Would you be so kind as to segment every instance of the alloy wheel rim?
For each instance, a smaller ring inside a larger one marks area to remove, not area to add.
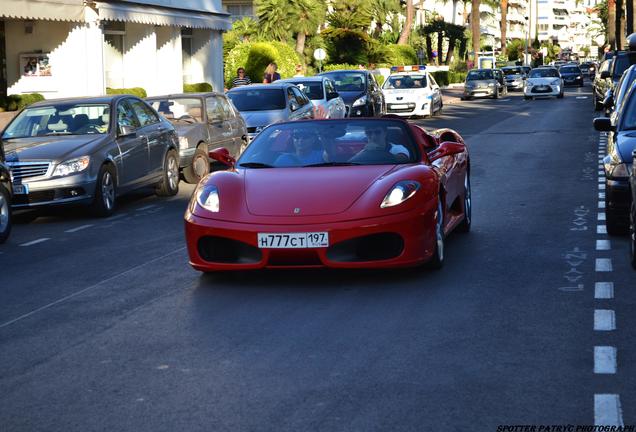
[[[9,219],[9,206],[7,201],[4,195],[0,193],[0,233],[4,233],[8,227]]]
[[[193,162],[194,172],[197,177],[200,178],[204,177],[207,173],[208,169],[206,169],[206,165],[207,161],[206,158],[202,157],[196,157]]]
[[[178,176],[178,168],[175,157],[169,157],[168,164],[167,174],[168,180],[169,185],[172,190],[176,189]]]
[[[440,262],[444,257],[444,251],[443,228],[443,216],[441,200],[438,205],[436,227],[436,234],[437,254]]]
[[[103,200],[105,208],[109,210],[113,207],[114,199],[114,186],[112,176],[107,170],[102,177],[102,183],[101,187]]]
[[[465,188],[464,207],[464,211],[466,220],[470,223],[472,215],[472,208],[471,195],[470,184],[468,174],[465,177],[465,182],[464,186]]]

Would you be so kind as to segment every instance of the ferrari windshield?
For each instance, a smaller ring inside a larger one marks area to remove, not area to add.
[[[391,120],[380,120],[348,119],[346,120],[308,121],[274,124],[262,131],[243,153],[237,163],[239,168],[272,168],[356,165],[375,165],[417,163],[419,153],[407,125],[401,121]]]
[[[557,78],[559,77],[559,73],[556,69],[552,68],[538,68],[530,70],[529,78]]]
[[[104,134],[108,133],[110,116],[109,104],[78,104],[60,103],[62,104],[43,105],[27,108],[21,112],[5,131],[2,138],[6,139],[54,135],[71,135]]]

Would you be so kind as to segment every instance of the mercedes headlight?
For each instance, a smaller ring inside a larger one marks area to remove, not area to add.
[[[367,102],[367,95],[365,95],[355,100],[352,105],[353,107],[365,105]]]
[[[72,159],[64,162],[57,165],[53,173],[53,176],[65,176],[81,172],[85,170],[89,166],[90,158],[89,156],[83,156],[83,157]]]
[[[208,185],[210,186],[203,186],[197,191],[196,198],[198,205],[211,212],[219,212],[220,208],[220,205],[218,189],[216,186]]]
[[[381,208],[385,208],[395,206],[400,204],[412,197],[420,188],[420,183],[413,181],[400,181],[394,185],[384,198],[380,206]]]

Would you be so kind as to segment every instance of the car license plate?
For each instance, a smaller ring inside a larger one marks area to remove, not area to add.
[[[13,187],[13,193],[16,195],[24,195],[28,194],[28,185],[26,184],[14,184]]]
[[[258,244],[259,248],[320,248],[329,246],[328,232],[307,232],[305,233],[258,233]]]
[[[408,105],[404,104],[392,104],[391,107],[393,109],[407,109],[408,107]]]

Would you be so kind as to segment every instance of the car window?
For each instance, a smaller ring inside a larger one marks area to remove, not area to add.
[[[130,126],[136,128],[140,128],[140,123],[137,118],[132,108],[127,100],[123,100],[118,103],[117,108],[117,119],[118,127],[125,126]]]
[[[530,71],[529,78],[543,78],[550,77],[559,78],[559,74],[557,70],[553,68],[536,68],[538,69],[533,69]]]
[[[467,75],[466,80],[470,81],[473,80],[486,80],[493,79],[493,71],[491,70],[471,70]]]
[[[224,118],[227,119],[231,119],[235,117],[235,114],[228,101],[228,100],[221,96],[217,96],[218,103],[219,103],[222,109]]]
[[[522,74],[523,72],[524,71],[520,68],[522,67],[510,67],[508,68],[504,68],[502,69],[503,73],[507,76],[514,75]]]
[[[249,111],[282,110],[287,106],[287,98],[285,92],[279,88],[260,88],[254,89],[248,86],[238,87],[228,92],[227,95],[232,101],[237,109],[241,112]]]
[[[206,100],[206,110],[208,121],[214,122],[217,121],[222,121],[224,117],[224,112],[219,98],[215,97],[207,97]]]
[[[407,126],[403,122],[391,120],[350,120],[332,120],[328,122],[293,122],[271,125],[258,135],[238,160],[238,167],[244,166],[248,169],[252,163],[259,166],[286,167],[310,166],[318,164],[384,165],[388,164],[415,163],[419,161],[418,148]]]
[[[149,104],[157,111],[167,119],[171,120],[191,122],[193,117],[198,122],[202,122],[202,102],[200,98],[184,97],[175,97],[177,98],[155,99],[148,100]]]
[[[633,84],[629,90],[623,103],[624,107],[622,108],[621,121],[621,125],[620,130],[636,130],[636,92],[634,89],[636,88]]]
[[[291,87],[291,89],[297,101],[301,106],[305,105],[310,102],[307,98],[304,93],[297,88],[293,87]]]
[[[329,93],[334,93],[336,92],[335,87],[332,81],[328,79],[326,80],[325,81],[325,88],[328,94]]]
[[[140,123],[141,127],[143,127],[157,123],[160,121],[159,118],[151,108],[144,102],[140,100],[132,99],[131,98],[130,103]]]
[[[366,79],[365,74],[353,71],[347,71],[345,72],[330,72],[325,74],[335,82],[336,90],[339,92],[361,92],[366,90]]]
[[[416,89],[423,88],[427,87],[426,76],[422,74],[423,75],[394,75],[390,76],[384,84],[383,89]]]
[[[576,66],[564,66],[560,68],[560,72],[569,73],[573,73],[580,74],[581,72],[581,70]]]
[[[293,83],[306,95],[312,100],[321,100],[325,98],[323,90],[323,86],[322,82],[318,81],[298,81]]]

